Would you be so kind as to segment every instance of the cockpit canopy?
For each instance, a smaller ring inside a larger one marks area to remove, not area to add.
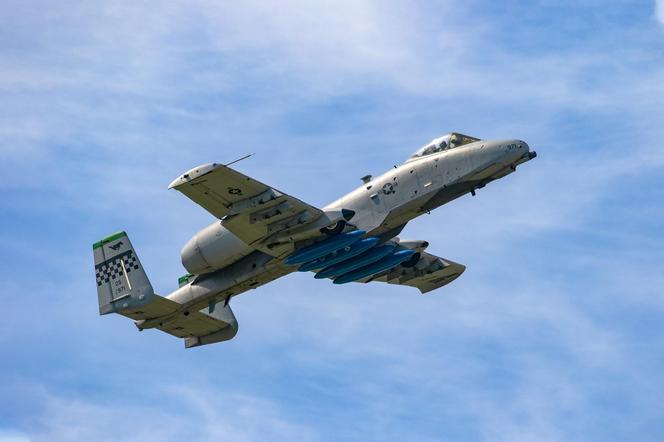
[[[451,133],[435,139],[419,149],[410,156],[407,161],[411,161],[411,160],[446,150],[451,149],[478,141],[481,139],[458,133]]]

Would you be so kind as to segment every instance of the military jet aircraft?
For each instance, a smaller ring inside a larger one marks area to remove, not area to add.
[[[100,314],[117,313],[133,319],[139,330],[154,328],[183,339],[186,348],[229,340],[237,334],[238,324],[229,304],[233,297],[295,271],[315,272],[314,278],[332,280],[334,284],[375,281],[414,287],[425,293],[443,286],[457,278],[466,268],[462,265],[426,252],[429,242],[422,240],[404,240],[397,237],[408,221],[468,193],[473,194],[490,182],[514,172],[517,166],[534,158],[536,154],[521,140],[488,141],[457,133],[450,133],[431,141],[411,155],[404,163],[375,178],[369,175],[362,178],[363,185],[323,208],[317,208],[234,170],[227,165],[212,163],[193,168],[174,180],[169,187],[179,191],[218,219],[197,233],[184,247],[181,253],[182,264],[188,273],[179,279],[179,288],[165,297],[155,294],[144,270],[125,232],[116,233],[93,244],[97,288]]]

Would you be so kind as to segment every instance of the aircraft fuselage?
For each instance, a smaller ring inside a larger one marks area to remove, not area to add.
[[[348,194],[326,206],[323,210],[348,209],[355,213],[350,222],[359,229],[366,231],[368,235],[379,236],[386,240],[396,236],[409,220],[432,210],[454,199],[483,187],[489,182],[513,172],[517,165],[533,158],[536,154],[530,151],[527,143],[519,140],[500,141],[478,141],[418,158],[413,158],[375,178],[369,180]],[[167,297],[189,308],[202,308],[209,304],[227,300],[231,297],[250,289],[256,288],[296,270],[297,267],[286,265],[283,258],[276,258],[246,245],[217,221],[200,232],[184,247],[182,254],[183,263],[188,270],[187,261],[192,262],[199,259],[201,244],[214,244],[210,247],[225,253],[223,257],[229,261],[217,261],[219,269],[196,277],[196,284],[185,284]]]
[[[402,227],[413,218],[430,211],[458,197],[482,187],[489,182],[513,172],[518,164],[531,159],[532,155],[527,144],[519,139],[505,141],[480,141],[411,160],[367,182],[325,208],[345,208],[357,212],[351,222],[359,228],[375,235]]]

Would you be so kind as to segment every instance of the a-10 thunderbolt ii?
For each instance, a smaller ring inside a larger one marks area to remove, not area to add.
[[[521,140],[488,141],[456,133],[452,133],[433,140],[418,150],[402,164],[375,178],[366,175],[361,186],[321,210],[221,164],[212,163],[193,168],[173,181],[169,187],[178,190],[219,219],[195,235],[184,247],[181,253],[182,264],[189,273],[179,279],[180,287],[164,298],[155,293],[125,232],[116,233],[93,245],[100,314],[118,313],[134,320],[139,330],[155,328],[184,339],[186,348],[229,340],[237,334],[238,324],[229,304],[232,297],[298,270],[315,272],[315,278],[329,278],[336,284],[377,281],[414,287],[425,293],[450,283],[465,270],[465,266],[424,251],[430,243],[423,240],[402,240],[397,237],[408,221],[468,193],[473,194],[488,183],[514,172],[518,165],[534,158],[536,154]]]

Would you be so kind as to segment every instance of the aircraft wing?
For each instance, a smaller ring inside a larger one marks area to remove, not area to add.
[[[360,281],[364,282],[377,281],[386,282],[390,284],[405,285],[417,288],[422,293],[426,293],[448,284],[461,275],[465,270],[465,266],[461,264],[421,251],[419,260],[413,267],[405,268],[402,266],[386,271]]]
[[[224,226],[246,243],[274,257],[291,250],[293,241],[321,235],[319,229],[333,224],[341,218],[341,211],[330,213],[321,210],[221,164],[212,163],[200,166],[187,172],[172,182],[169,187],[178,190],[217,218],[221,219]]]

